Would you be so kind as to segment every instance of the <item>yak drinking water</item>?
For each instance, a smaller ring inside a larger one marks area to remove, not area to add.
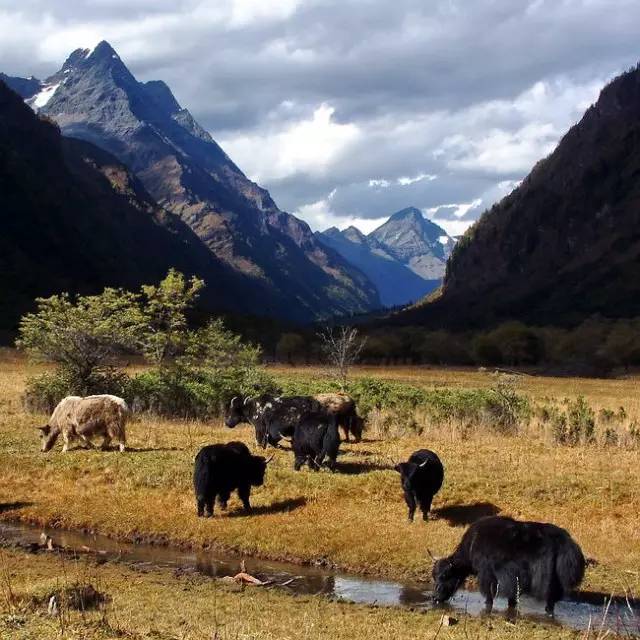
[[[487,611],[491,611],[494,598],[501,596],[507,598],[509,609],[516,608],[519,594],[528,594],[545,602],[547,614],[553,615],[555,604],[580,584],[584,575],[586,562],[581,549],[566,531],[552,524],[516,521],[508,517],[494,516],[481,519],[469,527],[453,554],[435,562],[432,573],[435,585],[434,598],[435,602],[445,602],[460,588],[469,575],[477,576],[480,590],[485,599]]]
[[[213,516],[215,499],[217,495],[222,508],[226,509],[231,493],[236,490],[246,512],[251,512],[250,498],[251,486],[263,486],[266,467],[269,461],[263,457],[252,455],[246,445],[240,442],[232,442],[225,444],[218,444],[206,446],[200,450],[195,459],[193,477],[198,517],[206,517]]]
[[[416,508],[419,504],[424,520],[427,521],[434,495],[440,490],[444,477],[444,468],[438,456],[433,451],[422,449],[413,453],[407,462],[403,462],[395,466],[395,470],[399,472],[405,500],[408,507],[408,519],[413,521]]]

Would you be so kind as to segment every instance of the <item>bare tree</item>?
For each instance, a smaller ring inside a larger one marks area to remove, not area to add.
[[[318,334],[326,360],[331,370],[331,374],[337,378],[343,391],[346,388],[350,368],[358,361],[361,352],[366,342],[366,338],[360,338],[357,328],[343,326],[338,327],[328,327]]]

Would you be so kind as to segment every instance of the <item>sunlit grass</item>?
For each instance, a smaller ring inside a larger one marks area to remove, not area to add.
[[[23,414],[19,400],[26,373],[24,362],[5,362],[0,372],[0,502],[24,501],[28,506],[1,515],[53,526],[86,529],[130,539],[143,538],[196,546],[211,546],[278,559],[331,562],[347,570],[398,577],[423,577],[431,569],[426,549],[438,555],[450,552],[459,540],[469,517],[496,509],[516,517],[553,522],[568,529],[597,564],[589,568],[583,588],[606,592],[640,591],[640,548],[638,464],[639,452],[593,447],[559,448],[540,438],[479,435],[463,441],[453,429],[430,429],[427,436],[344,445],[339,460],[345,473],[293,472],[291,452],[279,451],[268,471],[265,486],[255,490],[251,498],[257,513],[247,518],[240,513],[238,500],[232,499],[229,512],[209,520],[196,518],[191,479],[193,458],[201,445],[239,439],[256,449],[252,431],[248,426],[230,430],[223,428],[220,420],[206,423],[169,421],[145,417],[129,425],[128,438],[132,451],[124,453],[75,450],[64,456],[58,447],[48,454],[39,454],[36,427],[43,417]],[[445,485],[433,503],[437,520],[409,525],[397,474],[387,467],[422,446],[437,450],[446,468]],[[603,387],[608,387],[607,406],[634,406],[636,381],[559,381],[552,379],[527,380],[525,384],[543,389],[546,395],[567,394],[569,387],[595,403],[604,403]],[[457,372],[427,370],[428,379],[455,380]],[[480,386],[481,374],[460,372],[469,386]],[[380,370],[385,377],[401,375],[397,370]]]

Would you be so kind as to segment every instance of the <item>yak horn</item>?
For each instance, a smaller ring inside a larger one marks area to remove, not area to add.
[[[248,402],[252,400],[252,398],[251,396],[247,396],[244,401],[244,405],[245,407],[248,403]]]
[[[275,457],[275,454],[272,454],[265,462],[265,464],[269,464]]]
[[[426,460],[422,463],[417,466],[422,467],[426,466],[429,461],[428,459]]]
[[[433,555],[429,548],[427,548],[427,553],[434,563],[437,562],[439,558]]]

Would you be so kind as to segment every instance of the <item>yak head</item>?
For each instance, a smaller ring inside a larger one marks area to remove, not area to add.
[[[264,483],[264,478],[267,465],[270,463],[274,456],[267,459],[262,456],[251,456],[249,467],[249,478],[251,486],[262,486]]]
[[[41,452],[48,452],[54,445],[57,439],[59,434],[59,430],[53,428],[48,424],[38,427],[38,429],[40,431],[41,447]]]
[[[436,603],[443,603],[449,600],[462,585],[467,577],[467,572],[463,571],[450,557],[436,560],[433,566],[432,573],[434,584],[434,593],[433,598]]]
[[[239,396],[232,397],[232,399],[225,413],[224,422],[228,428],[235,428],[239,423],[248,422],[247,403],[252,399],[247,397],[243,401],[243,398]]]
[[[403,463],[396,464],[394,468],[400,475],[402,487],[405,489],[410,490],[412,486],[412,482],[415,475],[422,466],[415,463],[409,462],[401,462]]]

